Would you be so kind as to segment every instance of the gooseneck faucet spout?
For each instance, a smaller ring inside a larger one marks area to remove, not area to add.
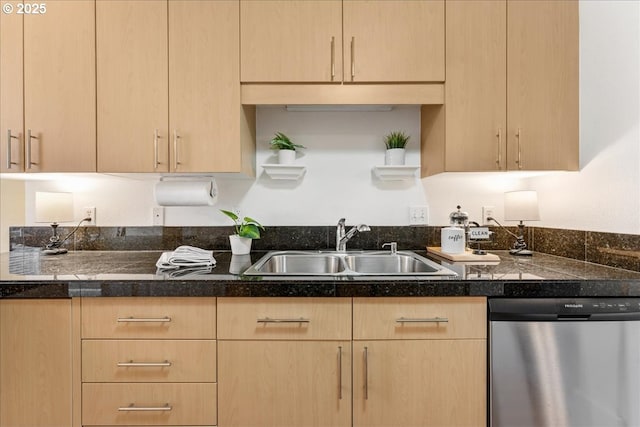
[[[365,224],[359,224],[346,231],[345,224],[345,218],[341,218],[338,222],[337,226],[336,235],[336,251],[341,252],[345,252],[347,242],[356,234],[359,232],[371,231],[370,227]]]

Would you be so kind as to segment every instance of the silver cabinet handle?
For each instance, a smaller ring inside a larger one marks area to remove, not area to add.
[[[142,323],[147,322],[154,323],[171,322],[171,318],[167,316],[160,318],[133,318],[135,317],[119,318],[118,317],[117,322],[128,323],[128,322],[135,323]]]
[[[125,407],[119,407],[117,411],[135,412],[140,411],[140,412],[159,411],[172,411],[172,406],[167,402],[164,406],[152,407],[146,407],[136,406],[132,402],[129,406]]]
[[[119,367],[169,367],[173,364],[167,360],[163,362],[135,362],[132,360],[128,361],[130,362],[118,362],[117,365]]]
[[[160,163],[159,160],[159,143],[158,141],[161,137],[159,135],[158,129],[155,129],[154,132],[154,169],[157,169]]]
[[[28,129],[27,134],[27,169],[31,169],[33,164],[34,165],[37,163],[32,162],[32,145],[31,140],[34,139],[39,139],[31,134],[31,129]]]
[[[355,77],[355,37],[353,36],[351,40],[350,48],[351,56],[351,80],[353,81]]]
[[[178,146],[178,141],[181,137],[179,135],[177,130],[174,130],[173,137],[174,158],[174,170],[177,171],[178,167],[181,163],[179,160],[178,153],[179,153]]]
[[[274,319],[267,317],[263,318],[259,318],[257,319],[257,323],[310,323],[310,319],[303,318],[301,317],[296,319],[294,318],[282,318],[278,319],[278,318]]]
[[[502,130],[503,129],[499,128],[496,135],[497,139],[497,157],[496,159],[497,169],[500,170],[502,169],[501,163],[502,163],[501,141],[502,139]]]
[[[368,400],[368,347],[365,346],[364,349],[364,392],[365,400]]]
[[[446,323],[449,321],[448,318],[437,317],[431,318],[409,318],[401,317],[397,319],[396,320],[397,323]]]
[[[342,350],[342,346],[338,346],[338,394],[339,400],[342,400]]]
[[[7,169],[11,169],[13,165],[17,165],[18,163],[12,161],[12,139],[20,139],[16,136],[11,135],[11,129],[7,129]]]
[[[335,37],[332,36],[331,39],[331,81],[334,81],[335,75]]]
[[[522,169],[521,152],[521,130],[522,129],[518,128],[515,137],[516,135],[517,141],[517,150],[518,148],[516,164],[518,165],[518,169]]]

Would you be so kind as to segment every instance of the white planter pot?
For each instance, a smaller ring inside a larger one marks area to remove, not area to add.
[[[385,165],[405,165],[405,148],[394,148],[392,149],[387,149],[385,155]]]
[[[245,237],[241,237],[237,235],[230,235],[229,237],[231,249],[233,255],[246,255],[250,253],[251,249],[252,239]]]
[[[278,150],[278,156],[279,164],[293,164],[295,160],[296,156],[296,151],[294,150],[285,150],[282,149]]]

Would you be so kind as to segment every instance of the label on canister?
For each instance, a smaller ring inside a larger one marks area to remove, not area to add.
[[[465,234],[463,229],[456,227],[444,227],[441,231],[441,249],[443,253],[456,254],[461,254],[465,252]]]

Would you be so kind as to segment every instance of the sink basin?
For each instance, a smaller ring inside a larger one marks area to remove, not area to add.
[[[259,272],[262,274],[275,274],[280,275],[284,274],[291,275],[308,274],[312,275],[335,274],[344,271],[344,266],[339,256],[312,254],[290,253],[278,253],[271,256],[264,260],[260,265]]]
[[[244,275],[271,276],[454,276],[456,273],[428,259],[409,251],[400,251],[394,254],[383,251],[343,252],[283,251],[273,251],[268,253],[243,273]]]
[[[424,262],[424,259],[420,259],[415,255],[402,254],[368,255],[349,255],[344,258],[346,264],[349,269],[355,272],[363,274],[414,274],[418,273],[423,274],[428,273],[432,274],[438,272],[439,268],[437,264],[433,265]]]

